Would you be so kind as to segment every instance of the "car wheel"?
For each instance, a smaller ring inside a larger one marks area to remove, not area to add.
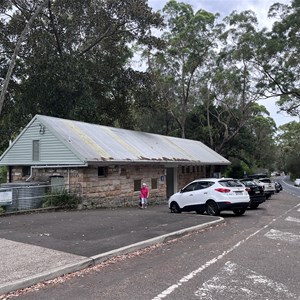
[[[196,210],[196,213],[198,214],[202,214],[206,211],[204,210]]]
[[[181,210],[179,206],[176,202],[172,202],[170,206],[170,209],[171,213],[181,213]]]
[[[233,211],[235,215],[240,216],[244,214],[246,210],[244,209],[234,209]]]
[[[211,200],[206,203],[206,211],[208,215],[214,216],[218,216],[220,212],[218,207],[217,204],[213,201]]]
[[[255,203],[254,204],[250,204],[250,208],[253,209],[254,209],[258,208],[259,204]]]

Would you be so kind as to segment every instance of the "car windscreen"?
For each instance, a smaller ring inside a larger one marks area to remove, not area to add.
[[[225,187],[243,187],[243,183],[242,185],[239,181],[235,180],[220,180],[219,183],[220,184]]]

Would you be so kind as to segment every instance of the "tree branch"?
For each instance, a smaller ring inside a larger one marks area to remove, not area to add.
[[[36,18],[43,8],[50,0],[44,0],[42,4],[38,7],[34,13],[30,18],[22,32],[17,43],[7,72],[6,77],[4,81],[3,88],[1,92],[0,99],[0,114],[1,116],[2,108],[4,103],[5,97],[9,83],[16,61],[16,59],[22,43],[28,31]]]
[[[57,31],[54,21],[54,19],[51,8],[51,1],[48,2],[48,7],[50,19],[50,23],[52,27],[55,38],[57,44],[57,48],[58,52],[61,57],[63,56],[62,48],[60,42]]]
[[[125,25],[125,22],[124,22],[115,27],[110,33],[111,28],[112,30],[112,25],[110,25],[102,35],[91,44],[84,49],[79,53],[79,56],[81,56],[87,52],[102,41],[104,39],[108,37],[112,36],[116,33],[119,28]]]

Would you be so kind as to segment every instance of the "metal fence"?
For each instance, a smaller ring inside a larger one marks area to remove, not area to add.
[[[78,206],[81,198],[80,189],[69,189],[69,187],[64,185],[29,184],[31,183],[25,184],[2,184],[0,188],[0,205],[4,211],[8,212],[28,210],[38,209],[42,208],[59,207],[68,207],[70,208]]]

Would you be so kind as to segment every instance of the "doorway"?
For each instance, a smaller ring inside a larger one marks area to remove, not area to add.
[[[166,168],[166,195],[168,200],[170,196],[173,195],[177,188],[177,168]]]

